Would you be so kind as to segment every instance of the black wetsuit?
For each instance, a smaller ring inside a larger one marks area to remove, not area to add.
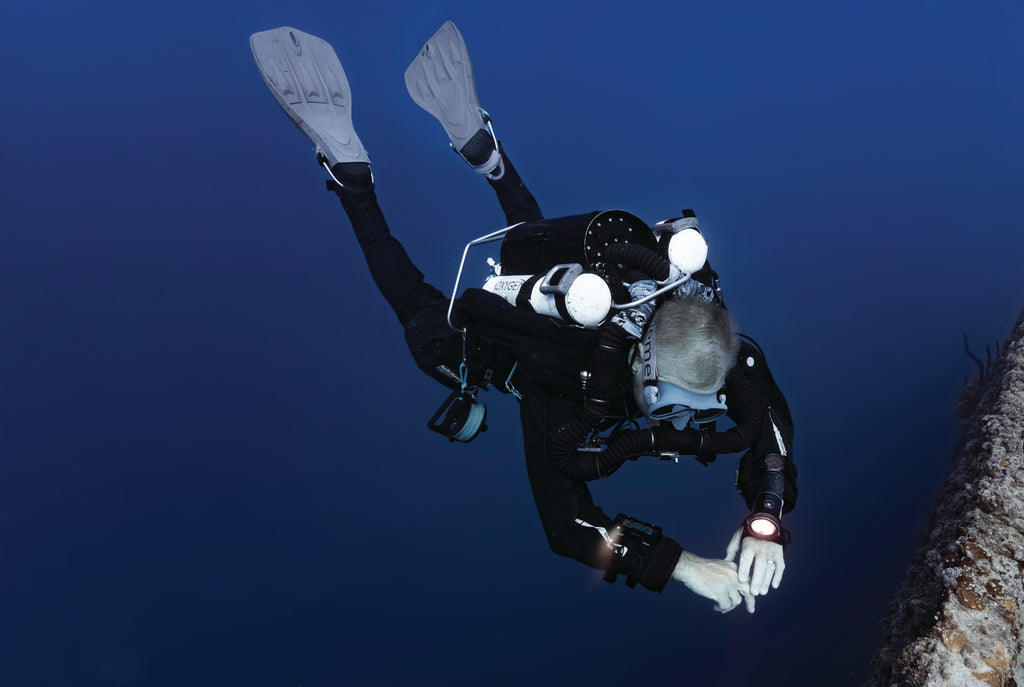
[[[683,549],[670,537],[660,537],[652,547],[633,547],[623,556],[613,556],[605,538],[616,522],[595,505],[584,479],[567,477],[551,460],[554,431],[583,412],[578,372],[584,369],[597,342],[596,331],[560,325],[548,317],[525,312],[484,291],[472,288],[461,298],[456,314],[468,330],[469,356],[486,359],[477,369],[502,366],[502,355],[516,359],[515,387],[521,393],[520,408],[527,471],[535,501],[551,550],[595,568],[625,575],[629,581],[659,592],[665,587]],[[337,164],[332,171],[343,186],[328,181],[328,187],[338,195],[351,222],[375,282],[404,327],[407,344],[419,368],[449,388],[459,387],[458,371],[463,355],[463,336],[450,328],[447,321],[449,299],[426,281],[397,240],[392,237],[377,201],[367,165],[361,163]],[[538,205],[502,149],[504,173],[499,180],[488,179],[510,224],[543,219]],[[755,460],[748,454],[745,474],[741,463],[741,481],[754,482],[759,475]],[[729,443],[731,451],[745,450],[752,442],[750,436]],[[788,455],[792,432],[788,427],[783,453]],[[751,489],[739,484],[746,497]],[[757,456],[774,449],[766,446]],[[788,497],[795,499],[795,486]]]

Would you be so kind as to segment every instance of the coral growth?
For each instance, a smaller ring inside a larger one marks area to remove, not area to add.
[[[868,683],[871,687],[945,685],[1024,686],[1024,657],[1021,653],[1021,608],[1024,598],[1021,574],[1024,569],[1024,313],[1007,343],[986,366],[973,356],[979,367],[980,376],[965,388],[957,408],[964,434],[951,470],[934,511],[928,541],[914,559],[905,584],[896,596],[885,624],[886,640],[873,661]]]

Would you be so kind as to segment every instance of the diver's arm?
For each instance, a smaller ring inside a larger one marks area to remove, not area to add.
[[[622,574],[631,586],[638,583],[647,589],[660,592],[670,580],[680,558],[682,547],[671,538],[659,535],[633,545],[616,540],[616,532],[622,530],[621,521],[610,517],[594,504],[589,490],[583,480],[566,477],[552,464],[550,457],[550,438],[555,429],[568,419],[579,414],[582,407],[578,402],[549,393],[536,386],[524,383],[520,388],[523,393],[521,412],[528,476],[535,501],[548,542],[553,552],[609,573],[608,578]]]
[[[751,448],[741,459],[737,476],[737,487],[751,511],[744,523],[735,533],[727,548],[726,559],[733,560],[738,554],[738,573],[741,580],[750,582],[751,591],[755,596],[766,594],[770,588],[779,588],[785,568],[784,544],[788,542],[789,534],[782,526],[782,515],[794,509],[797,493],[797,468],[792,459],[792,427],[788,420],[788,410],[784,412],[779,406],[766,402],[763,427]],[[773,523],[764,534],[755,533],[757,521]]]
[[[750,443],[748,451],[741,459],[737,476],[737,486],[748,506],[752,507],[766,473],[766,460],[774,469],[777,461],[769,456],[781,457],[781,470],[785,482],[782,513],[788,513],[795,505],[797,494],[797,469],[793,459],[793,424],[786,399],[774,379],[761,352],[745,341],[741,347],[737,368],[742,369],[751,387],[757,390],[759,402],[757,414],[757,431]],[[743,422],[748,419],[740,417],[737,422]]]
[[[759,430],[748,451],[741,459],[737,476],[737,487],[752,513],[733,536],[727,548],[726,559],[733,560],[738,556],[738,577],[749,582],[753,596],[766,594],[769,589],[780,587],[785,568],[784,546],[790,535],[782,528],[781,517],[793,509],[797,495],[797,470],[793,458],[793,426],[786,399],[776,383],[759,349],[744,341],[738,364],[760,395]],[[765,528],[757,527],[758,522],[772,524]]]

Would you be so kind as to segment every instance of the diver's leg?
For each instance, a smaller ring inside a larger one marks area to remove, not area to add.
[[[426,281],[399,241],[392,236],[377,200],[368,163],[338,163],[330,169],[335,180],[328,181],[328,188],[336,193],[344,207],[375,283],[403,326],[407,343],[418,366],[425,372],[447,386],[454,388],[459,383],[458,368],[461,357],[461,336],[450,327],[447,321],[449,299]]]
[[[251,35],[250,42],[257,65],[274,98],[293,122],[316,145],[317,159],[335,178],[329,185],[339,196],[351,222],[376,284],[405,329],[407,343],[419,367],[449,387],[458,384],[444,370],[453,366],[457,371],[461,355],[461,337],[447,325],[448,300],[435,288],[426,283],[400,243],[391,236],[375,195],[369,164],[370,158],[353,127],[351,90],[343,68],[333,48],[324,40],[290,27],[281,27]]]
[[[540,518],[551,549],[554,553],[574,559],[588,566],[616,574],[623,574],[651,590],[661,591],[669,580],[682,549],[675,540],[664,537],[648,550],[627,547],[616,550],[615,556],[607,538],[614,533],[615,521],[594,503],[589,489],[584,482],[567,478],[557,470],[551,459],[551,438],[561,424],[583,412],[582,407],[575,400],[559,397],[523,380],[520,412],[524,439],[524,449],[529,481]]]
[[[424,281],[424,276],[413,263],[399,241],[392,236],[376,196],[369,163],[340,163],[331,168],[336,181],[328,181],[328,188],[336,193],[345,209],[376,285],[403,324],[411,319],[416,311],[425,307],[431,308],[443,303],[446,309],[448,299],[435,288]]]
[[[490,175],[486,177],[489,184],[494,191],[505,215],[508,226],[521,222],[537,221],[543,218],[541,211],[533,195],[525,185],[506,153],[503,146],[499,145],[501,164],[503,173],[497,179]]]
[[[453,22],[448,21],[426,42],[405,73],[407,90],[415,102],[439,121],[448,135],[453,148],[478,172],[485,175],[496,194],[509,224],[541,219],[542,215],[536,201],[524,184],[495,137],[490,117],[480,105],[468,50],[461,34]]]

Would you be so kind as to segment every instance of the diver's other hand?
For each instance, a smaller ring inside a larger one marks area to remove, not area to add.
[[[672,574],[673,579],[681,582],[695,593],[715,601],[714,610],[724,613],[731,611],[745,599],[748,612],[754,613],[754,597],[749,593],[749,584],[739,582],[736,564],[729,561],[704,558],[683,550]]]
[[[779,589],[785,568],[783,546],[777,543],[763,540],[750,536],[744,537],[744,528],[740,527],[733,536],[728,545],[725,560],[732,561],[739,552],[738,577],[741,582],[749,582],[750,591],[754,596],[767,594],[769,587]]]

